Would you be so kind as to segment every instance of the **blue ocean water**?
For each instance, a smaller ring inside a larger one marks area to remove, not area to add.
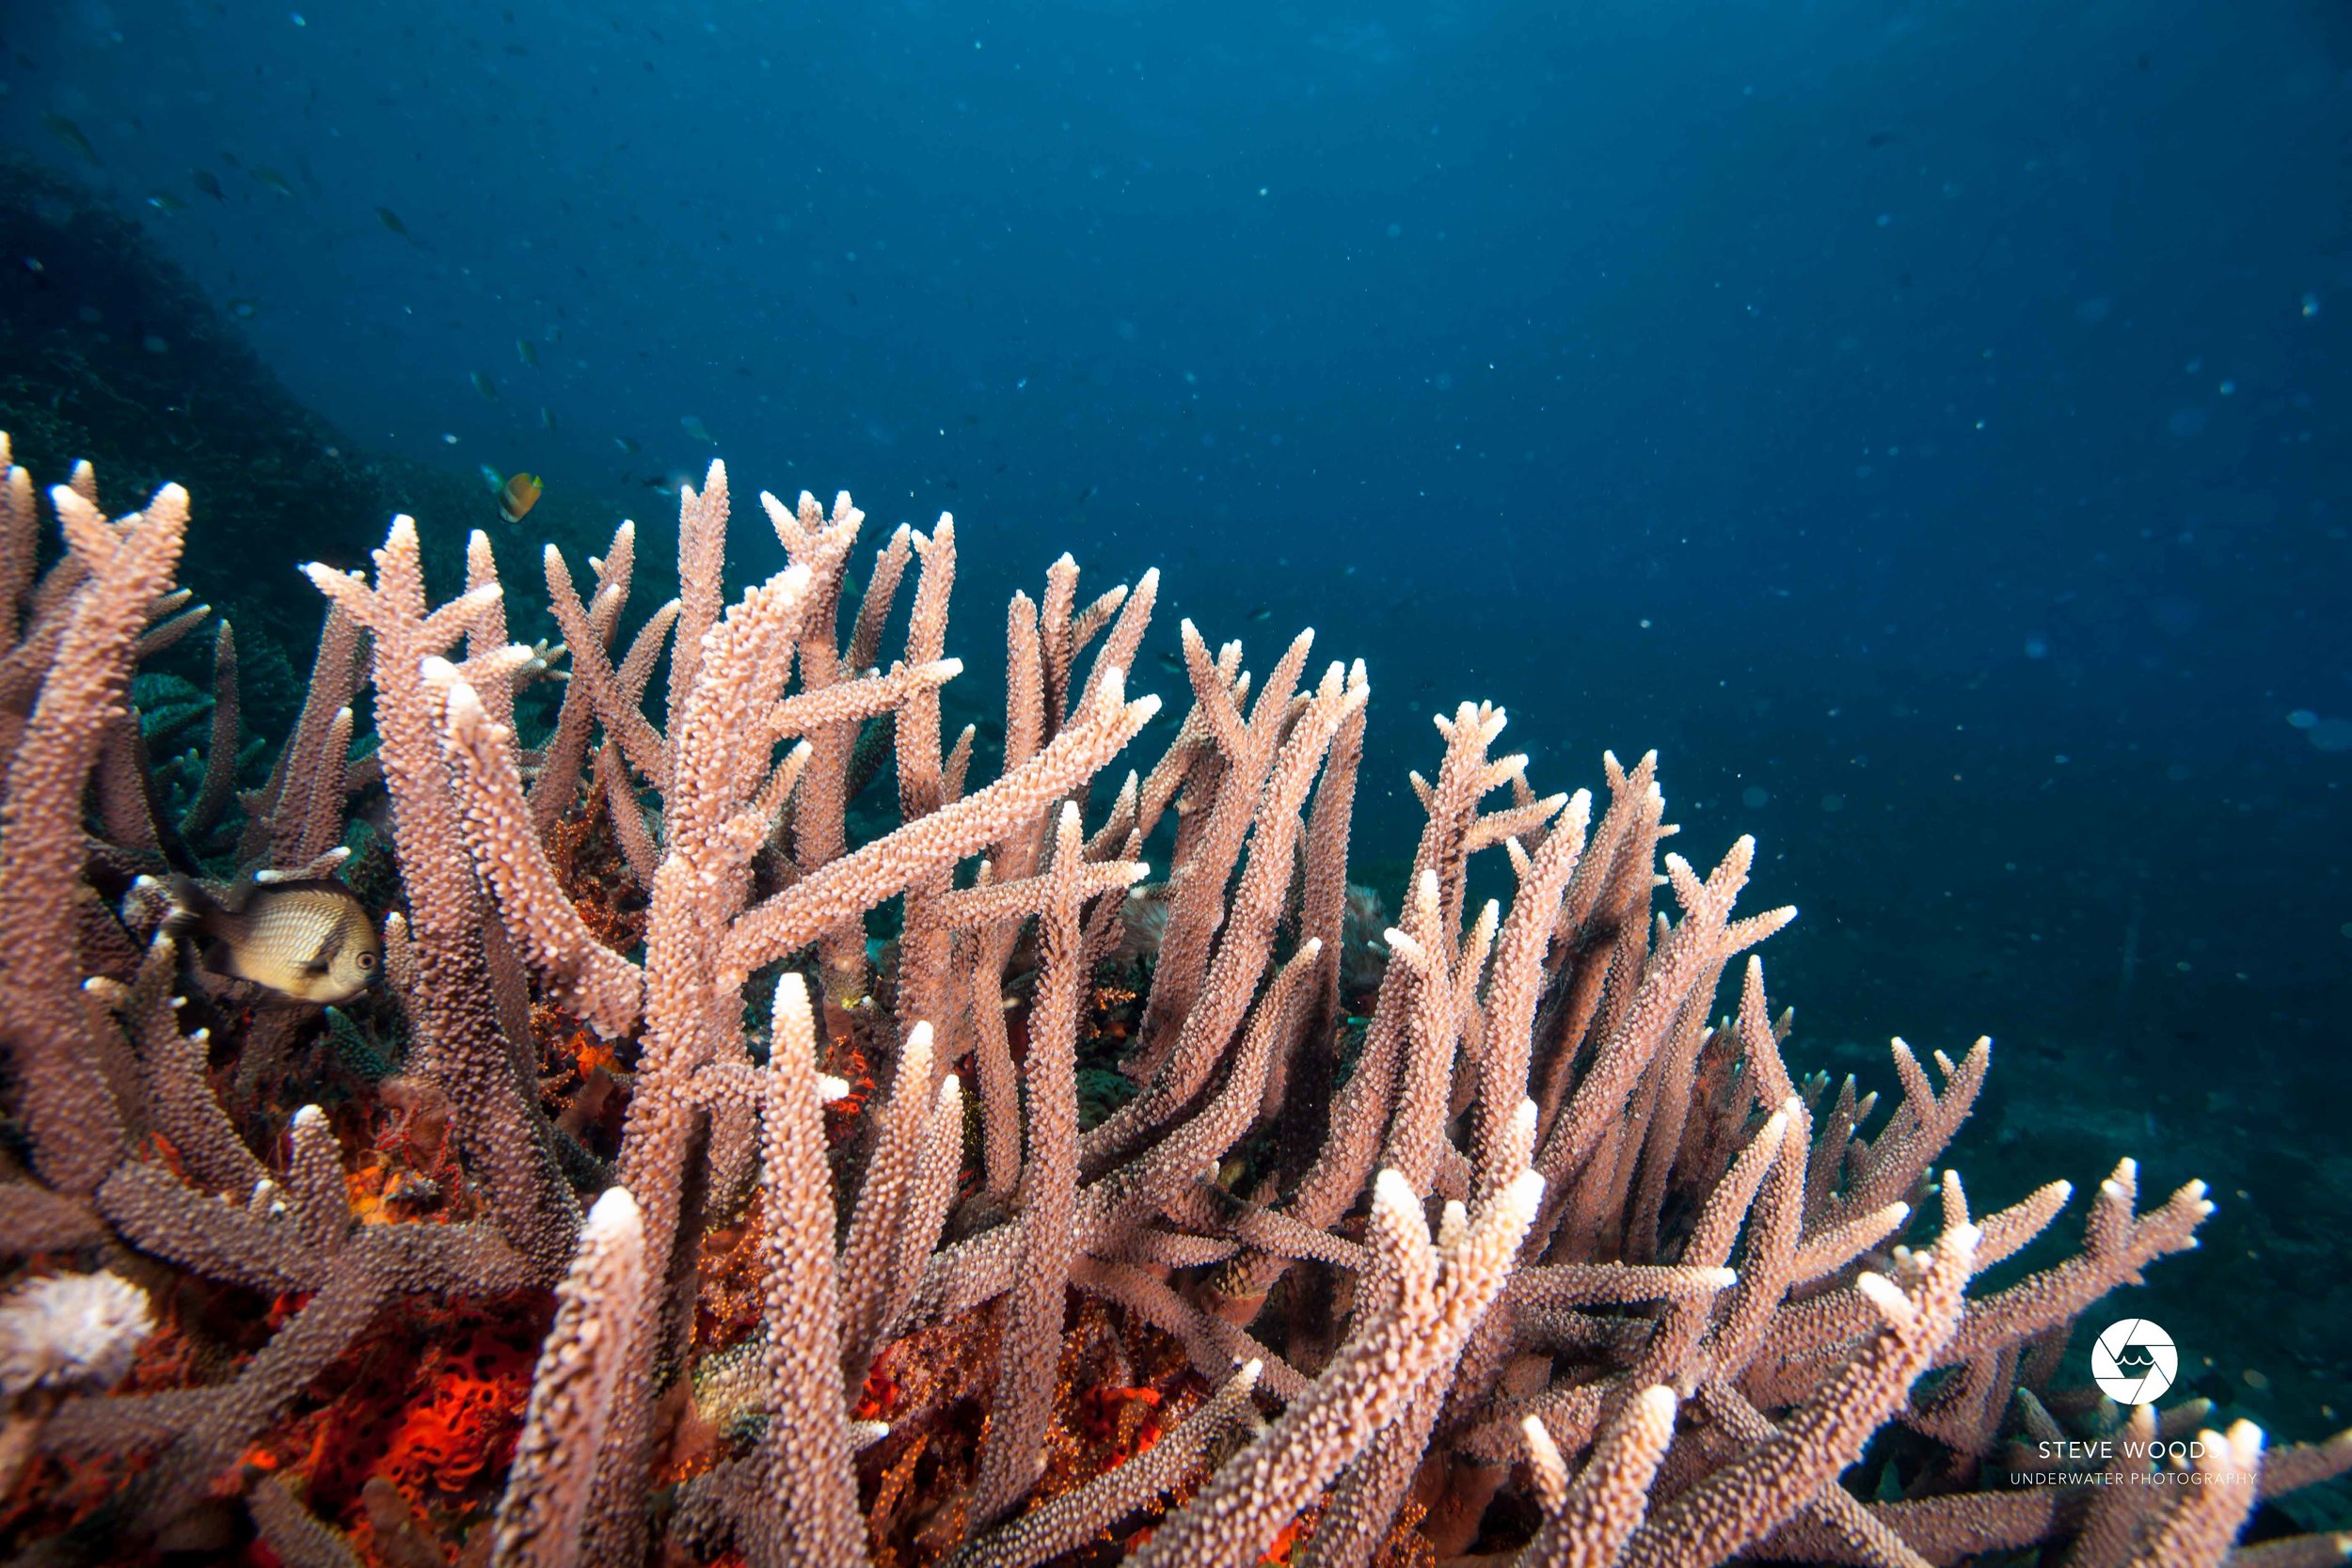
[[[1684,853],[1709,864],[1740,832],[1762,844],[1750,904],[1797,903],[1804,916],[1766,950],[1774,992],[1800,1006],[1795,1061],[1888,1084],[1886,1036],[1947,1049],[1995,1037],[1994,1085],[1961,1154],[2088,1184],[2131,1151],[2157,1189],[2202,1173],[2223,1199],[2201,1257],[2166,1265],[2167,1297],[2232,1328],[2227,1376],[2262,1367],[2274,1400],[2343,1386],[2346,1349],[2302,1303],[2340,1294],[2352,1173],[2341,1129],[2351,1074],[2352,472],[2352,12],[2330,1],[2046,5],[2017,0],[1239,6],[253,5],[64,1],[8,9],[0,141],[95,185],[238,321],[265,364],[358,450],[448,468],[544,475],[546,512],[502,531],[488,499],[427,528],[491,527],[511,567],[567,518],[575,555],[631,514],[658,537],[675,514],[664,488],[723,453],[739,492],[850,489],[880,526],[955,512],[965,541],[952,647],[992,690],[1000,605],[1066,548],[1102,583],[1161,565],[1164,602],[1263,661],[1298,626],[1369,666],[1375,698],[1356,844],[1366,876],[1407,858],[1419,814],[1405,771],[1436,764],[1430,717],[1478,697],[1503,704],[1539,789],[1598,784],[1600,752],[1656,749]],[[320,552],[305,537],[238,539],[257,578]],[[1171,614],[1136,684],[1175,694]]]

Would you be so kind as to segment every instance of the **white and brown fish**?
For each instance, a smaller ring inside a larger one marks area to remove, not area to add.
[[[202,962],[213,972],[250,981],[289,997],[321,1005],[345,1003],[374,983],[382,972],[382,942],[363,906],[345,885],[332,879],[262,882],[246,879],[225,891],[215,891],[186,878],[174,878],[169,885],[174,904],[164,929],[178,939],[198,938],[203,944]]]

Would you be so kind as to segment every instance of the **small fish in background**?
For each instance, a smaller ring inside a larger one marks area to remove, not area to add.
[[[517,523],[535,505],[543,492],[542,482],[537,476],[520,473],[508,477],[501,493],[500,507],[502,518],[509,524]]]
[[[200,193],[219,201],[226,202],[228,198],[217,178],[209,169],[198,167],[191,170],[191,182]]]
[[[690,436],[704,443],[715,446],[717,442],[699,417],[691,414],[681,417],[680,424]]]
[[[380,977],[382,963],[381,941],[362,904],[342,882],[329,879],[263,882],[248,880],[219,894],[183,876],[168,882],[173,905],[163,929],[176,938],[197,938],[202,945],[202,963],[211,971],[253,982],[286,996],[314,1004],[336,1004],[353,999]]]
[[[540,421],[543,429],[552,435],[558,431],[558,423],[549,407],[542,404],[539,410]]]
[[[380,206],[374,210],[380,223],[388,231],[404,238],[411,237],[408,229],[399,215],[389,208]]]
[[[1262,605],[1254,608],[1249,611],[1248,618],[1250,623],[1263,623],[1270,620],[1273,613],[1270,607]]]
[[[190,204],[167,193],[159,191],[151,194],[145,198],[145,204],[167,214],[175,214],[187,211]]]
[[[102,166],[102,162],[89,141],[75,122],[66,117],[54,113],[43,113],[43,122],[52,135],[58,142],[86,159],[94,166]]]
[[[615,444],[624,453],[636,454],[642,451],[641,443],[628,436],[615,435],[612,438]]]
[[[536,369],[539,364],[538,351],[535,345],[528,338],[517,338],[515,342],[519,360],[526,366]]]
[[[280,197],[291,198],[297,194],[285,176],[272,168],[262,166],[253,166],[246,170],[258,182]]]
[[[533,507],[543,493],[543,481],[537,476],[521,472],[502,477],[492,467],[482,465],[481,471],[488,486],[497,497],[501,516],[509,524],[519,522]]]
[[[486,400],[494,402],[499,401],[499,393],[495,382],[485,373],[477,370],[471,372],[471,380],[476,391]]]

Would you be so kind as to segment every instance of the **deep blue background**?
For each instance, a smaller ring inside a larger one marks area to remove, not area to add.
[[[1762,839],[1756,902],[1796,901],[1805,916],[1771,948],[1775,989],[1803,1005],[1799,1059],[1883,1068],[1883,1038],[2002,1041],[1991,1125],[2138,1150],[2165,1181],[2217,1164],[2264,1209],[2352,1204],[2342,1149],[2352,1001],[2352,640],[2347,639],[2352,15],[2342,4],[1613,0],[1573,5],[620,6],[75,4],[10,8],[0,134],[105,187],[144,214],[158,240],[222,302],[242,301],[262,356],[358,445],[437,464],[544,471],[552,493],[637,514],[657,551],[675,513],[648,485],[723,451],[740,491],[850,488],[882,525],[954,509],[965,529],[956,649],[992,688],[1004,595],[1068,547],[1104,582],[1163,564],[1167,603],[1265,661],[1296,625],[1370,663],[1376,700],[1359,858],[1406,857],[1417,816],[1403,770],[1436,760],[1426,715],[1468,696],[1504,703],[1543,788],[1597,783],[1599,749],[1659,747],[1684,851],[1709,863],[1739,831]],[[774,546],[748,517],[738,570],[766,570]],[[98,167],[51,135],[44,113],[82,127]],[[525,569],[535,524],[500,538]]]

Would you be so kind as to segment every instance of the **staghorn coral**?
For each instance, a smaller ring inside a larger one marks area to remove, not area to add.
[[[11,1255],[69,1259],[149,1283],[158,1320],[122,1390],[51,1398],[9,1430],[25,1461],[0,1523],[39,1561],[135,1561],[249,1530],[283,1561],[967,1563],[1492,1560],[1693,1566],[1733,1559],[1911,1565],[2043,1545],[2083,1562],[2219,1563],[2262,1498],[2352,1465],[2352,1437],[2271,1449],[2244,1423],[2210,1439],[2178,1487],[2001,1483],[2016,1448],[2114,1421],[2054,1377],[2074,1318],[2194,1235],[2210,1207],[2194,1182],[2143,1212],[2128,1161],[2099,1186],[2080,1249],[1993,1289],[1979,1280],[2046,1230],[2072,1194],[2059,1182],[1982,1215],[1943,1159],[1990,1069],[1990,1049],[1892,1056],[1899,1101],[1791,1079],[1753,947],[1792,912],[1734,915],[1755,850],[1743,838],[1707,874],[1672,853],[1654,757],[1605,764],[1610,800],[1535,793],[1490,706],[1449,714],[1399,919],[1373,942],[1345,863],[1370,682],[1295,638],[1262,677],[1183,625],[1191,708],[1152,766],[1095,787],[1157,709],[1126,694],[1157,579],[1081,600],[1068,556],[1009,614],[1004,771],[970,788],[971,731],[942,750],[955,528],[893,533],[853,613],[842,601],[857,509],[760,499],[789,563],[726,603],[727,475],[682,493],[678,598],[644,618],[616,660],[638,540],[623,524],[584,597],[560,551],[541,561],[570,674],[553,729],[525,747],[513,699],[545,655],[509,642],[495,562],[476,534],[461,595],[432,603],[412,521],[395,519],[372,580],[312,568],[331,604],[309,701],[265,786],[231,796],[236,756],[208,758],[178,833],[154,821],[128,682],[143,647],[186,619],[168,589],[186,499],[107,522],[87,470],[55,500],[68,552],[37,582],[34,499],[21,468],[0,493],[1,970],[20,998],[5,1036],[29,1168],[0,1183]],[[328,874],[351,840],[384,888],[389,990],[357,1021],[263,1008],[183,969],[139,874],[212,852],[235,819],[246,865]],[[349,822],[360,680],[394,810],[389,847]],[[893,750],[900,825],[853,843],[847,812]],[[1469,863],[1507,858],[1513,896],[1469,909]],[[883,668],[882,637],[909,570],[916,577],[903,657]],[[905,918],[877,970],[865,917],[896,899]],[[2123,1430],[2185,1433],[2206,1414],[2194,1401]],[[2341,1543],[2308,1537],[2245,1560],[2326,1560]],[[215,713],[234,705],[235,642],[217,639]],[[1116,1071],[1134,1092],[1096,1117],[1081,1088]],[[1715,1022],[1724,971],[1745,957],[1735,1010]],[[668,655],[661,723],[644,695]]]

